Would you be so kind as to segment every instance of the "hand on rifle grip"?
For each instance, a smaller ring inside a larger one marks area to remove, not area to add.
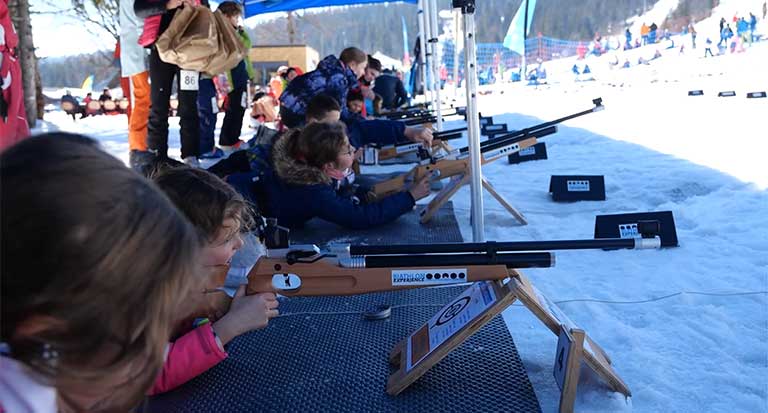
[[[267,326],[270,319],[276,317],[279,313],[277,309],[278,302],[274,293],[261,293],[245,296],[246,286],[241,284],[234,296],[229,310],[225,316],[215,323],[213,327],[224,345],[233,338],[243,333],[254,330],[263,328]]]
[[[429,128],[420,128],[406,127],[404,134],[407,138],[413,142],[417,143],[421,143],[427,148],[431,147],[433,139],[433,131]]]
[[[415,201],[417,201],[429,195],[430,193],[430,187],[429,174],[425,174],[425,175],[419,178],[412,184],[408,190]]]

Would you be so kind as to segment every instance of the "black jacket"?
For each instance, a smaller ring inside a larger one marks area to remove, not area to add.
[[[394,109],[406,103],[408,96],[402,81],[393,74],[384,72],[385,73],[376,78],[375,84],[373,90],[374,92],[382,97],[382,107],[388,109]]]

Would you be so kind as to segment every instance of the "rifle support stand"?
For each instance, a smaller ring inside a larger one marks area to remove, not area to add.
[[[561,331],[571,335],[567,364],[562,367],[565,381],[560,406],[560,412],[571,412],[578,382],[578,371],[582,362],[597,374],[614,391],[630,397],[631,391],[611,366],[611,361],[603,349],[569,319],[556,304],[548,299],[532,285],[530,281],[517,271],[510,271],[510,279],[506,284],[501,281],[483,281],[474,283],[458,297],[442,308],[425,324],[394,347],[390,354],[390,363],[395,366],[396,371],[390,375],[387,385],[387,394],[397,395],[498,314],[518,300],[556,335],[561,336]],[[564,361],[556,356],[555,373],[558,374],[558,362]]]
[[[446,203],[459,189],[470,181],[470,173],[466,172],[453,178],[430,202],[420,213],[420,223],[426,223],[435,215],[442,205]],[[501,195],[485,177],[481,178],[482,185],[521,225],[527,225],[527,221],[523,214],[518,210],[505,198]]]

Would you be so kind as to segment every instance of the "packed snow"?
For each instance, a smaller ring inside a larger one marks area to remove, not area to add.
[[[582,368],[575,411],[585,412],[685,412],[720,411],[749,412],[768,411],[768,164],[765,159],[768,149],[768,99],[746,99],[747,92],[768,90],[768,42],[759,42],[745,52],[703,59],[703,48],[680,55],[676,49],[647,65],[634,65],[628,69],[610,69],[607,58],[588,60],[595,68],[595,81],[575,82],[568,69],[574,63],[552,64],[547,85],[529,86],[518,83],[492,86],[479,99],[480,112],[515,130],[590,108],[592,98],[603,97],[605,110],[563,123],[557,134],[545,137],[549,159],[510,165],[504,159],[484,167],[483,174],[530,222],[523,227],[486,192],[484,196],[486,239],[502,241],[593,238],[595,215],[672,210],[680,246],[661,250],[629,251],[557,251],[557,267],[522,271],[545,296],[560,304],[561,310],[608,352],[616,371],[633,392],[630,399],[613,392],[586,368]],[[552,375],[557,338],[525,308],[517,304],[503,312],[544,412],[556,412],[560,393]],[[123,115],[91,117],[75,121],[59,111],[50,112],[35,131],[64,130],[96,137],[108,151],[126,162],[128,155],[126,119]],[[607,200],[556,204],[547,192],[551,175],[605,175]],[[472,241],[469,188],[463,188],[452,199],[465,241]],[[179,119],[171,118],[170,155],[179,157]],[[364,167],[364,171],[381,172],[408,169],[402,166]],[[444,128],[460,127],[464,121],[452,118]],[[717,97],[718,91],[735,90],[736,97]],[[705,96],[687,96],[692,89],[703,89]]]

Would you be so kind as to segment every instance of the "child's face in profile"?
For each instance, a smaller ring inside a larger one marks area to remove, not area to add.
[[[218,232],[216,239],[206,245],[202,250],[202,262],[205,267],[225,266],[230,264],[232,258],[237,250],[242,247],[243,241],[240,235],[238,222],[232,218],[226,218]]]
[[[348,139],[345,139],[342,149],[337,158],[338,170],[345,171],[351,167],[355,159],[355,155],[356,149],[349,143]]]
[[[363,102],[358,100],[351,100],[347,102],[350,112],[355,113],[361,113],[362,111],[363,106]]]

